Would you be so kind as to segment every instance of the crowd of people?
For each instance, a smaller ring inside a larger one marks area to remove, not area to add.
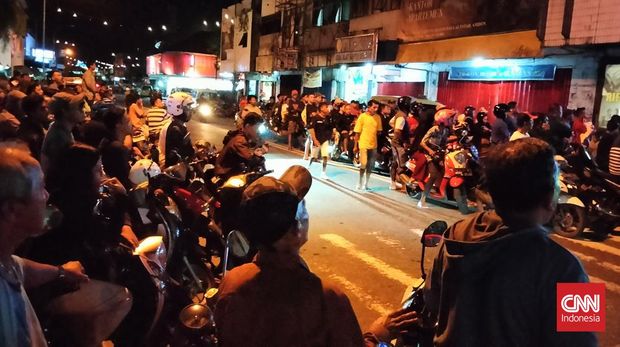
[[[570,155],[576,145],[585,145],[601,169],[620,179],[620,116],[614,115],[607,123],[605,128],[594,128],[584,109],[566,110],[560,105],[553,105],[547,113],[530,113],[520,109],[515,101],[497,104],[490,113],[483,107],[466,106],[462,112],[440,104],[428,105],[408,97],[392,98],[380,103],[381,98],[370,100],[366,106],[354,101],[348,103],[337,97],[328,104],[321,93],[305,93],[300,96],[297,90],[293,90],[289,96],[281,94],[264,107],[264,113],[277,132],[288,137],[288,149],[297,144],[304,152],[304,160],[323,161],[322,177],[327,178],[326,167],[329,158],[344,158],[356,162],[360,168],[360,179],[355,188],[368,189],[368,176],[374,167],[382,145],[389,141],[393,154],[390,189],[398,190],[410,181],[402,174],[405,170],[407,161],[418,153],[425,154],[432,180],[442,176],[443,168],[435,161],[431,160],[437,151],[464,134],[471,136],[471,141],[483,159],[489,149],[496,145],[528,137],[538,138],[550,144],[559,155]],[[256,105],[256,97],[251,96],[251,104]]]
[[[336,99],[328,105],[322,95],[291,93],[290,98],[279,96],[270,113],[287,132],[289,148],[299,142],[310,165],[321,159],[325,177],[332,138],[342,152],[360,159],[358,189],[367,189],[379,146],[393,127],[392,146],[395,158],[392,188],[399,189],[399,172],[411,147],[430,155],[453,135],[457,125],[468,128],[489,163],[485,166],[488,187],[496,206],[496,212],[482,212],[450,228],[428,285],[428,308],[437,324],[435,345],[594,346],[597,341],[593,333],[558,333],[555,329],[554,295],[556,282],[585,282],[588,278],[577,259],[547,236],[542,226],[550,219],[557,201],[557,174],[553,148],[562,153],[565,144],[584,140],[583,112],[559,112],[531,127],[531,116],[518,112],[516,104],[495,106],[493,122],[483,109],[467,108],[461,117],[455,110],[440,107],[430,110],[402,98],[392,105],[372,100],[365,106]],[[125,195],[134,183],[129,178],[131,158],[150,157],[166,168],[192,156],[194,149],[186,125],[193,99],[185,93],[171,94],[164,105],[158,97],[153,102],[155,106],[146,112],[141,100],[128,95],[126,109],[115,106],[111,91],[92,82],[92,63],[80,83],[67,86],[56,71],[47,86],[33,87],[25,76],[0,82],[1,133],[0,166],[0,346],[43,346],[47,345],[27,292],[55,280],[77,284],[94,279],[107,280],[109,267],[104,260],[105,245],[120,242],[134,248],[138,242],[135,220]],[[335,346],[377,346],[418,325],[420,313],[402,309],[380,318],[363,334],[347,296],[311,272],[299,251],[308,240],[309,218],[304,199],[313,181],[308,169],[294,165],[279,179],[265,176],[250,184],[243,193],[243,230],[259,252],[251,263],[232,269],[222,280],[215,316],[220,346],[310,345]],[[255,164],[266,150],[257,135],[262,118],[253,96],[243,108],[239,130],[230,133],[215,166],[216,173],[227,178]],[[608,170],[615,170],[618,124],[610,123],[609,131],[600,136],[597,159],[604,155],[602,146],[610,142]],[[46,203],[51,202],[65,215],[62,222],[44,234]],[[487,256],[484,276],[473,276],[455,260],[481,262],[480,254]],[[534,281],[518,291],[512,284]],[[488,293],[473,300],[471,293]],[[484,315],[490,325],[478,323]],[[481,241],[481,247],[466,249]],[[492,231],[480,236],[479,229]],[[521,252],[530,248],[533,256]]]

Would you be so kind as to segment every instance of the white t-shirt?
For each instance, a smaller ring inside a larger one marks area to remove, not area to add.
[[[390,121],[389,124],[394,130],[403,130],[406,123],[406,115],[402,116],[401,116],[399,111]]]
[[[24,275],[23,270],[23,262],[21,258],[13,256],[16,266],[17,275],[19,283],[14,283],[10,282],[9,275],[0,268],[0,346],[33,347],[46,347],[47,344],[35,312],[31,304],[23,286]]]
[[[513,132],[513,133],[510,138],[509,141],[512,141],[523,138],[527,138],[530,137],[529,133],[526,133],[524,134],[517,130],[518,131]]]

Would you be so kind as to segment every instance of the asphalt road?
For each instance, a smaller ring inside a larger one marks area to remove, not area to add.
[[[301,251],[311,270],[323,279],[334,283],[349,296],[363,330],[379,316],[398,308],[406,290],[420,279],[420,237],[423,229],[435,220],[443,220],[450,224],[462,218],[458,211],[438,206],[422,210],[415,207],[416,202],[403,193],[389,190],[389,179],[373,174],[370,184],[371,192],[356,191],[357,170],[342,164],[331,163],[327,170],[329,180],[320,179],[320,164],[316,163],[311,169],[314,178],[313,185],[306,199],[310,216],[310,238]],[[606,284],[606,332],[599,335],[600,346],[620,346],[620,233],[615,233],[604,241],[591,241],[587,239],[568,239],[553,235],[554,239],[575,254],[582,262],[592,282],[602,282]],[[194,141],[203,139],[221,148],[222,139],[228,130],[232,128],[232,119],[210,119],[205,123],[191,121],[189,127]],[[291,165],[308,165],[302,160],[300,152],[290,152],[283,145],[273,144],[267,158],[267,168],[275,170],[274,175],[278,176]],[[430,263],[437,250],[431,248],[426,257],[425,268],[430,269]]]

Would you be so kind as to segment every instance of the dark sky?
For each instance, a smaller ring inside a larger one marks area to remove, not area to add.
[[[180,49],[187,45],[192,48],[201,47],[204,41],[204,50],[215,49],[219,35],[219,29],[215,25],[215,21],[220,20],[221,8],[239,1],[231,0],[51,0],[47,0],[47,11],[46,40],[48,48],[57,40],[75,43],[80,58],[85,59],[93,58],[112,62],[111,52],[143,56],[155,51],[154,44],[158,41],[163,41],[163,45]],[[27,0],[29,17],[29,31],[40,43],[42,32],[42,14],[43,0]],[[167,26],[165,33],[161,28],[162,24]],[[147,31],[147,26],[152,26],[153,32]],[[208,26],[203,26],[203,20],[207,20]],[[104,20],[108,22],[108,26],[103,25]],[[56,12],[60,6],[62,13]],[[77,18],[72,17],[75,11]]]

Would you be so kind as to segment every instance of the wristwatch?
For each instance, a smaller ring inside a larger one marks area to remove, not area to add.
[[[57,265],[58,271],[58,275],[57,279],[64,280],[66,276],[66,273],[64,268],[60,265],[58,267]]]

